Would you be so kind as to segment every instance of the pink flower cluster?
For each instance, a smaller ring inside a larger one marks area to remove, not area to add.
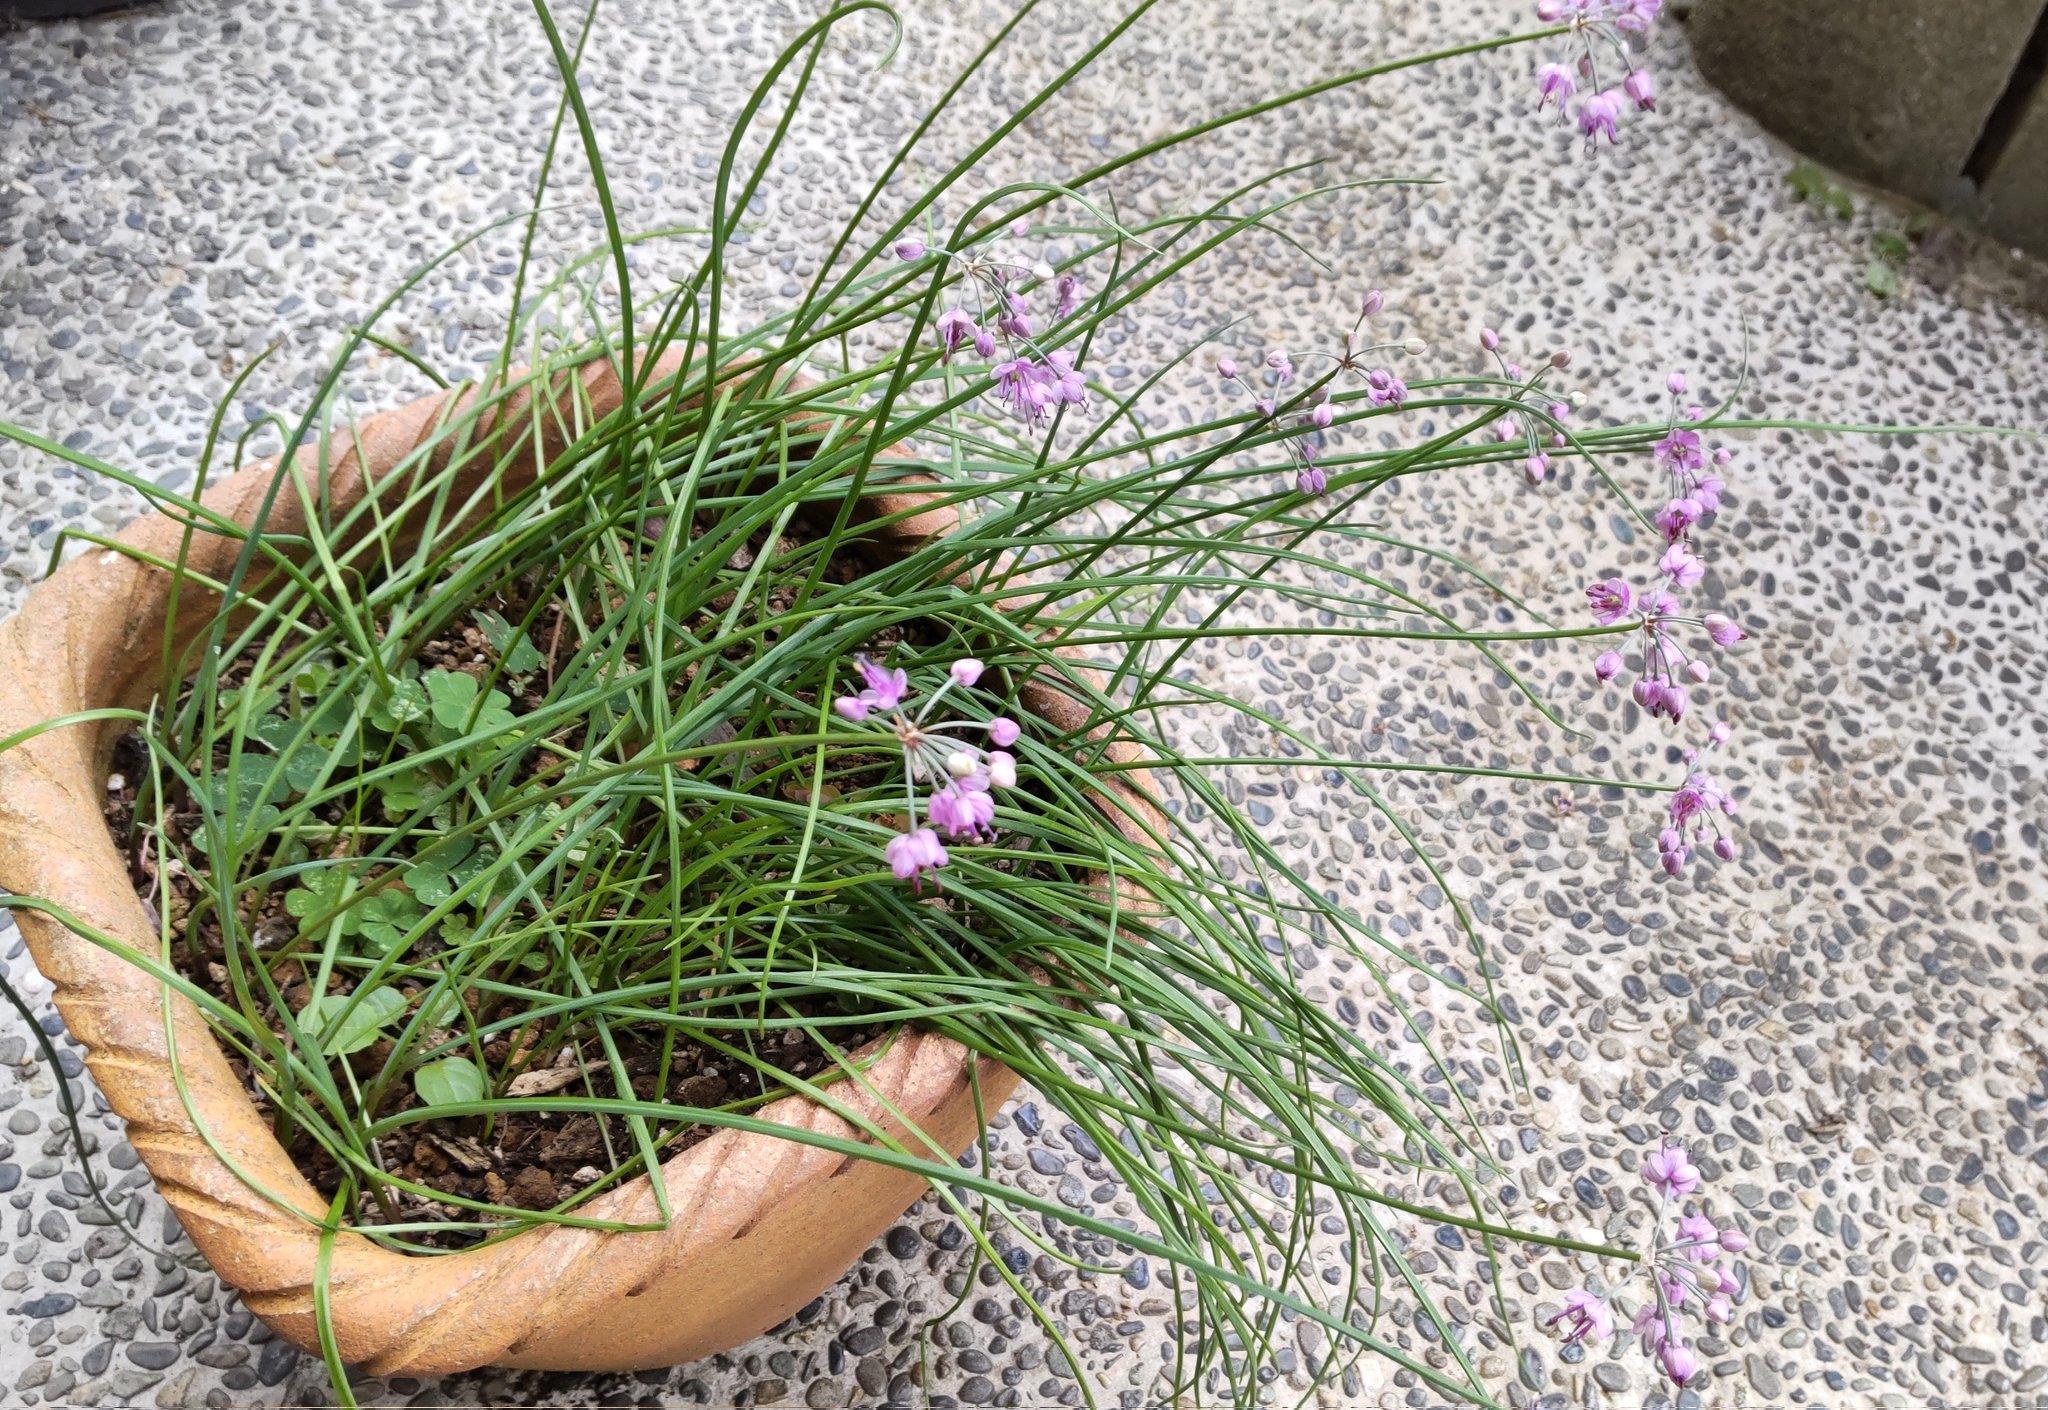
[[[1663,0],[1538,0],[1537,15],[1545,23],[1567,25],[1578,42],[1580,52],[1573,64],[1553,62],[1543,65],[1538,74],[1539,110],[1555,101],[1561,122],[1572,116],[1571,103],[1584,87],[1585,95],[1576,108],[1576,123],[1592,152],[1603,136],[1611,144],[1618,141],[1620,120],[1627,105],[1642,111],[1656,110],[1655,78],[1636,63],[1633,46],[1646,36],[1663,9]],[[1607,51],[1618,72],[1626,74],[1618,87],[1609,87],[1602,78],[1600,56]]]
[[[1283,443],[1295,471],[1295,488],[1304,495],[1316,498],[1327,491],[1327,475],[1317,463],[1321,434],[1333,425],[1336,415],[1331,384],[1339,374],[1351,373],[1358,379],[1365,400],[1375,409],[1400,410],[1410,393],[1405,382],[1387,368],[1368,365],[1368,353],[1399,351],[1420,357],[1428,346],[1415,337],[1396,343],[1365,345],[1361,331],[1365,323],[1385,308],[1385,296],[1380,290],[1370,290],[1361,297],[1359,314],[1344,338],[1342,353],[1316,352],[1307,356],[1335,363],[1334,372],[1308,391],[1308,410],[1292,422],[1282,416],[1276,394],[1262,394],[1243,374],[1237,362],[1227,357],[1217,360],[1217,372],[1225,381],[1237,384],[1250,394],[1259,415],[1278,429],[1291,429],[1296,433]],[[1282,346],[1269,351],[1263,363],[1279,386],[1293,382],[1298,373],[1290,353]]]
[[[966,346],[993,363],[994,394],[1035,426],[1043,424],[1062,404],[1085,405],[1086,381],[1076,366],[1076,354],[1067,350],[1043,351],[1035,341],[1038,322],[1027,293],[1049,288],[1053,296],[1053,320],[1066,319],[1081,305],[1083,283],[1075,273],[1057,273],[1045,261],[1031,261],[989,246],[961,254],[939,251],[956,265],[976,298],[977,308],[953,307],[941,314],[934,325],[943,361],[949,363]],[[930,252],[922,240],[906,239],[896,244],[895,253],[907,262],[921,260]],[[1021,220],[1010,229],[1020,239],[1029,229]]]
[[[1740,1230],[1719,1228],[1706,1214],[1688,1208],[1685,1201],[1703,1188],[1702,1175],[1682,1145],[1668,1144],[1644,1157],[1640,1172],[1659,1197],[1652,1249],[1635,1270],[1649,1273],[1653,1297],[1640,1304],[1630,1328],[1676,1386],[1683,1387],[1700,1371],[1700,1359],[1679,1333],[1684,1315],[1694,1310],[1707,1324],[1724,1325],[1732,1320],[1734,1297],[1741,1285],[1732,1267],[1720,1260],[1748,1249],[1749,1239]],[[1567,1292],[1561,1309],[1546,1321],[1560,1330],[1566,1342],[1605,1341],[1615,1333],[1616,1321],[1609,1299],[1584,1288]]]
[[[1701,406],[1680,407],[1687,390],[1686,377],[1674,371],[1666,381],[1672,409],[1665,435],[1652,448],[1668,479],[1669,500],[1654,518],[1666,544],[1658,561],[1660,583],[1641,593],[1620,577],[1595,582],[1584,589],[1593,617],[1603,627],[1632,622],[1640,633],[1643,666],[1631,688],[1632,699],[1649,714],[1681,722],[1692,707],[1692,691],[1712,678],[1709,663],[1687,652],[1676,629],[1694,626],[1716,647],[1729,648],[1748,638],[1741,625],[1718,611],[1689,616],[1676,593],[1697,588],[1707,573],[1693,534],[1719,508],[1726,484],[1718,473],[1732,458],[1726,448],[1707,449],[1693,426],[1705,417]],[[1704,844],[1726,861],[1736,856],[1736,843],[1718,830],[1718,818],[1734,814],[1735,804],[1708,775],[1693,770],[1701,751],[1687,750],[1688,779],[1674,794],[1670,824],[1659,837],[1660,859],[1667,873],[1678,874],[1693,851]],[[1595,659],[1594,673],[1601,682],[1614,681],[1627,666],[1620,651],[1608,650]],[[1710,731],[1708,751],[1725,743],[1730,729],[1724,721]]]
[[[902,707],[911,692],[906,670],[880,667],[863,654],[854,660],[864,688],[834,700],[834,710],[850,723],[868,723],[876,714],[886,717],[892,739],[903,755],[909,816],[905,831],[890,840],[883,851],[893,874],[921,892],[922,878],[947,866],[951,860],[940,834],[949,840],[993,838],[996,790],[1015,786],[1018,762],[1006,750],[1022,736],[1016,720],[999,715],[983,725],[967,722],[930,723],[931,712],[952,688],[974,688],[985,671],[982,661],[960,658],[950,666],[947,680],[914,715]],[[994,749],[950,737],[949,731],[983,729]],[[928,790],[921,809],[916,791],[921,781]],[[917,825],[920,810],[928,826]]]
[[[1723,720],[1711,728],[1705,750],[1686,748],[1682,756],[1688,772],[1683,782],[1674,790],[1668,804],[1669,825],[1660,832],[1658,843],[1661,864],[1667,873],[1678,876],[1694,850],[1707,845],[1722,861],[1733,861],[1738,853],[1737,843],[1721,829],[1721,818],[1734,816],[1738,809],[1737,801],[1725,791],[1716,778],[1699,767],[1703,754],[1725,744],[1731,735],[1730,725]]]

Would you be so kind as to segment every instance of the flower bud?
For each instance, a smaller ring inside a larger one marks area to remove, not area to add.
[[[1489,327],[1481,329],[1480,340],[1482,348],[1489,352],[1497,351],[1500,344],[1500,338],[1497,331]]]
[[[977,683],[985,668],[983,662],[976,658],[967,657],[956,660],[952,665],[949,672],[952,682],[964,687],[972,687]]]
[[[1308,416],[1310,421],[1317,429],[1327,429],[1334,421],[1334,408],[1326,402],[1314,407]]]
[[[1550,361],[1552,367],[1561,370],[1569,368],[1573,355],[1569,349],[1560,349],[1552,354]]]
[[[926,253],[926,247],[923,241],[914,237],[907,237],[895,243],[894,252],[898,258],[906,262],[918,260]]]
[[[1403,342],[1402,347],[1404,352],[1409,356],[1420,357],[1428,351],[1428,343],[1419,337],[1410,337]]]
[[[1735,1229],[1724,1229],[1719,1232],[1718,1241],[1725,1251],[1732,1254],[1744,1252],[1749,1246],[1749,1239],[1742,1231]]]
[[[1687,674],[1696,683],[1705,683],[1711,678],[1711,672],[1707,662],[1696,660],[1689,663],[1687,667]]]
[[[1015,757],[1005,751],[997,750],[989,752],[986,763],[991,784],[995,787],[1006,788],[1015,786],[1017,774]]]
[[[1361,316],[1368,318],[1375,316],[1384,309],[1385,299],[1383,292],[1377,289],[1366,291],[1361,300]]]
[[[1239,375],[1239,367],[1231,358],[1220,358],[1216,364],[1218,374],[1225,379],[1236,379]]]
[[[1685,375],[1681,372],[1672,372],[1667,379],[1667,388],[1672,396],[1682,396],[1686,392],[1688,384]]]
[[[1717,837],[1713,845],[1713,850],[1718,858],[1725,862],[1734,862],[1738,852],[1737,844],[1728,836]],[[1723,1234],[1722,1239],[1723,1246],[1727,1247],[1727,1235]]]
[[[977,757],[970,751],[964,749],[955,751],[947,756],[946,763],[947,772],[954,779],[964,779],[976,772],[978,765]]]
[[[1600,655],[1595,662],[1594,669],[1597,678],[1603,682],[1613,680],[1624,667],[1623,657],[1617,652],[1609,651]]]

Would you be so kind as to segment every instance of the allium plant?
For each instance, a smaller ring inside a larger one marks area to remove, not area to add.
[[[372,498],[291,538],[243,530],[192,497],[15,427],[17,441],[129,486],[192,528],[242,544],[221,611],[194,652],[167,652],[157,701],[133,717],[141,758],[131,854],[183,888],[149,957],[64,916],[192,1000],[266,1095],[281,1133],[316,1151],[336,1184],[326,1223],[418,1254],[560,1221],[710,1126],[776,1133],[921,1173],[1025,1307],[1065,1334],[1017,1275],[1027,1245],[1091,1271],[1143,1257],[1175,1268],[1177,1352],[1145,1395],[1174,1403],[1252,1404],[1290,1321],[1319,1324],[1338,1348],[1314,1368],[1327,1379],[1370,1351],[1437,1393],[1492,1403],[1462,1340],[1416,1355],[1374,1320],[1397,1288],[1446,1329],[1390,1213],[1459,1226],[1499,1265],[1503,1240],[1615,1253],[1518,1226],[1489,1188],[1490,1137],[1376,1038],[1311,1001],[1276,954],[1331,952],[1379,987],[1387,1026],[1430,1046],[1390,968],[1410,964],[1488,1013],[1496,974],[1471,913],[1400,811],[1390,771],[1669,793],[1664,868],[1704,846],[1727,857],[1732,795],[1690,757],[1682,783],[1332,754],[1301,726],[1189,669],[1196,643],[1231,636],[1456,645],[1553,715],[1508,659],[1519,648],[1585,636],[1604,682],[1632,669],[1641,708],[1682,726],[1707,675],[1691,632],[1728,647],[1743,631],[1699,599],[1722,458],[1701,436],[1743,425],[1684,408],[1646,424],[1588,424],[1562,350],[1514,363],[1489,330],[1479,373],[1430,365],[1392,293],[1360,289],[1313,352],[1199,341],[1127,392],[1092,381],[1093,348],[1198,263],[1312,193],[1263,179],[1134,226],[1113,219],[1119,179],[1165,150],[1350,83],[1517,44],[1579,46],[1541,85],[1598,138],[1652,95],[1635,57],[1659,5],[1542,2],[1543,30],[1386,62],[1270,96],[1075,168],[1063,183],[983,188],[978,165],[1155,6],[1140,2],[1002,115],[964,161],[935,164],[926,139],[1018,29],[998,33],[875,177],[794,306],[735,318],[742,212],[769,181],[836,29],[887,7],[857,0],[813,22],[771,66],[730,132],[701,259],[676,288],[650,304],[607,191],[600,138],[571,82],[559,116],[590,158],[606,244],[547,285],[522,257],[502,356]],[[1544,496],[1609,493],[1627,456],[1663,467],[1665,508],[1621,507],[1666,538],[1653,587],[1616,577],[1588,589],[1594,624],[1556,628],[1440,547],[1389,532],[1375,498],[1402,479],[1503,475]],[[905,1023],[947,1036],[1021,1074],[1101,1152],[1135,1211],[1117,1220],[1015,1187],[977,1156],[892,1137],[843,1100],[864,1079],[858,1040]],[[1481,989],[1412,953],[1274,846],[1218,775],[1289,766],[1315,770],[1419,852],[1473,948]],[[571,1112],[607,1132],[597,1178],[542,1210],[443,1192],[389,1165],[431,1122],[494,1123]],[[283,443],[332,455],[348,440],[346,374],[404,288],[350,339]],[[1479,626],[1375,573],[1359,543],[1425,556],[1497,604]],[[1142,419],[1139,403],[1190,361],[1210,359],[1236,395],[1225,410],[1170,424]],[[490,418],[527,394],[567,439],[529,486],[501,480],[513,437]],[[1651,1252],[1666,1310],[1714,1305],[1701,1238],[1680,1232]],[[1189,753],[1176,717],[1184,707],[1235,714],[1279,752]],[[669,1088],[684,1051],[709,1051],[757,1089],[747,1100],[703,1105]],[[762,1123],[758,1106],[791,1091],[829,1105],[867,1132],[865,1144]],[[604,306],[600,268],[619,302],[583,342],[530,353],[543,317]],[[1377,1169],[1449,1175],[1467,1207],[1419,1207],[1375,1185]],[[602,356],[628,389],[620,411],[593,416],[563,369]],[[877,532],[943,508],[959,513],[952,533],[876,553]],[[1060,691],[1086,718],[1058,726],[1023,706],[1034,685]],[[1240,620],[1261,599],[1313,604],[1310,622]],[[560,1059],[582,1085],[542,1098],[523,1076]],[[1581,1335],[1605,1334],[1609,1315],[1584,1294],[1560,1318]],[[779,1054],[800,1038],[830,1059],[824,1075],[790,1072]],[[1162,830],[1130,784],[1143,768],[1176,815]],[[391,508],[430,511],[434,532],[397,535]],[[579,45],[540,14],[565,75]],[[1667,1365],[1684,1368],[1673,1321],[1659,1322]]]
[[[1617,1323],[1612,1301],[1628,1292],[1636,1278],[1646,1281],[1646,1291],[1634,1294],[1637,1306],[1629,1331],[1675,1386],[1684,1387],[1698,1372],[1702,1362],[1687,1340],[1687,1327],[1727,1325],[1733,1318],[1733,1306],[1746,1282],[1732,1263],[1722,1261],[1748,1249],[1749,1239],[1740,1229],[1718,1227],[1693,1201],[1705,1182],[1683,1145],[1669,1142],[1643,1156],[1640,1167],[1653,1207],[1650,1247],[1621,1282],[1603,1294],[1587,1289],[1570,1289],[1548,1323],[1568,1342],[1604,1343],[1615,1335]]]

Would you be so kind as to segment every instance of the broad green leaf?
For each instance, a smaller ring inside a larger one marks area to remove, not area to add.
[[[466,736],[480,741],[489,739],[512,727],[516,720],[509,710],[510,697],[495,689],[486,695],[480,708],[476,705],[480,686],[475,678],[465,673],[437,669],[423,677],[431,708],[436,743],[446,743]]]
[[[486,609],[477,609],[471,616],[503,663],[506,674],[522,675],[537,669],[544,664],[544,659],[531,643],[526,634],[497,613]]]
[[[387,733],[396,733],[407,725],[428,719],[430,707],[426,689],[417,680],[401,679],[394,683],[390,694],[371,703],[366,716],[373,726]]]
[[[413,1075],[413,1085],[422,1102],[431,1107],[484,1100],[485,1084],[482,1074],[469,1058],[453,1056],[420,1066]]]
[[[379,1038],[381,1029],[402,1015],[407,1007],[404,997],[391,987],[381,985],[356,995],[326,995],[311,999],[299,1015],[300,1027],[319,1036],[322,1050],[331,1056],[345,1055],[367,1048]]]

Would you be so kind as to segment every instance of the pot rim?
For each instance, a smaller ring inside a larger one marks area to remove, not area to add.
[[[887,1168],[790,1139],[725,1127],[661,1163],[673,1218],[659,1232],[625,1233],[542,1223],[485,1246],[428,1256],[399,1253],[354,1232],[333,1237],[328,1291],[340,1357],[381,1374],[438,1374],[492,1363],[579,1368],[573,1345],[551,1354],[541,1325],[581,1338],[608,1304],[684,1275],[693,1260],[786,1214],[793,1221],[815,1183]],[[162,1194],[211,1265],[280,1333],[307,1350],[319,1349],[311,1297],[326,1205],[259,1117],[195,1006],[136,966],[42,914],[20,910],[17,921],[72,1033],[88,1046],[87,1062]],[[0,740],[75,711],[139,703],[152,694],[171,578],[132,555],[96,548],[70,561],[31,591],[17,615],[0,625],[0,669],[18,688],[0,696]],[[53,903],[138,952],[159,944],[101,816],[106,758],[125,721],[51,730],[0,754],[0,886]],[[992,1112],[1018,1081],[1004,1066],[972,1055],[956,1041],[905,1029],[873,1063],[865,1089],[841,1103],[897,1140],[937,1149],[945,1131],[978,1129],[975,1099]],[[453,448],[439,432],[477,390],[474,386],[437,392],[361,422],[350,449],[323,468],[317,446],[300,447],[293,469],[309,495],[278,495],[267,525],[278,534],[304,527],[303,498],[343,511],[424,444],[439,467]],[[478,419],[480,437],[512,424],[537,426],[503,476],[529,480],[576,435],[618,409],[625,394],[610,363],[592,358],[544,379],[515,375],[500,408]],[[958,511],[922,490],[875,491],[876,542],[912,544],[952,531]],[[1105,816],[1140,845],[1167,826],[1148,777],[1135,770],[1103,781]],[[239,472],[201,496],[207,508],[249,525],[279,469],[275,456]],[[651,1176],[643,1174],[581,1207],[580,1216],[616,1222],[659,1223]],[[810,1097],[794,1093],[757,1113],[767,1122],[870,1142],[857,1127]],[[1066,733],[1086,726],[1088,710],[1051,681],[1023,682],[1019,703]],[[161,513],[144,513],[117,540],[160,561],[175,559],[184,527]],[[198,572],[237,550],[237,540],[198,533],[188,558]],[[183,587],[177,633],[188,637],[211,621],[212,606]],[[681,361],[674,352],[650,369],[643,392],[659,388]],[[1105,752],[1123,764],[1145,757],[1133,741],[1110,739]],[[891,1222],[925,1184],[907,1171],[915,1188],[884,1215]],[[1099,675],[1077,661],[1072,673],[1099,686]],[[170,1067],[174,1050],[186,1082],[182,1095]],[[502,1296],[509,1281],[532,1300]],[[868,1193],[875,1210],[895,1195]]]

